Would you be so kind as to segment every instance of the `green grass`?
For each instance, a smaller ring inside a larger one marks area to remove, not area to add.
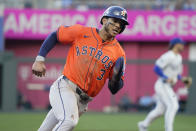
[[[146,115],[146,114],[121,113],[117,114],[113,114],[93,113],[85,113],[81,118],[78,125],[75,129],[74,131],[137,131],[137,122],[144,119]],[[22,113],[0,113],[0,131],[36,131],[40,125],[46,115],[46,113],[38,113],[34,112],[30,113],[24,112],[20,112]],[[196,131],[196,115],[186,115],[178,114],[175,121],[174,127],[175,131]],[[161,118],[160,118],[153,122],[149,129],[149,131],[164,131],[164,121],[162,116]]]

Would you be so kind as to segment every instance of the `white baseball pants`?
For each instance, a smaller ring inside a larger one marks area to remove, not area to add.
[[[78,123],[80,114],[86,112],[87,108],[87,103],[85,104],[80,102],[80,100],[79,96],[75,91],[75,89],[78,87],[75,84],[67,79],[63,79],[63,76],[60,76],[53,84],[51,87],[49,97],[50,103],[52,107],[52,108],[48,113],[45,119],[42,124],[38,130],[39,131],[72,131],[73,129],[77,124]]]
[[[157,82],[155,84],[155,90],[157,98],[156,107],[149,113],[144,121],[143,120],[143,125],[146,127],[148,127],[152,121],[159,117],[160,116],[164,114],[165,124],[165,131],[173,131],[173,124],[176,113],[179,107],[178,101],[177,97],[175,93],[170,85],[171,84],[163,83],[162,80],[157,80]]]

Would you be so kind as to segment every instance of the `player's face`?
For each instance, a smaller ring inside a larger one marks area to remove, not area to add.
[[[184,45],[180,43],[175,45],[179,53],[181,53],[184,49]]]
[[[113,18],[109,18],[108,17],[107,22],[105,25],[105,29],[108,34],[109,35],[113,37],[114,37],[119,34],[121,30],[123,25],[121,20]]]

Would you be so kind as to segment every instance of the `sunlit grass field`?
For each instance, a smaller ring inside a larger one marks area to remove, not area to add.
[[[78,125],[75,129],[74,131],[138,131],[137,126],[137,122],[145,118],[146,114],[147,113],[118,113],[114,114],[94,113],[86,113],[81,117]],[[1,112],[0,115],[0,131],[36,131],[45,117],[47,113],[45,112],[23,112],[5,113]],[[175,131],[196,131],[196,115],[178,114],[175,121],[174,127]],[[163,117],[162,117],[158,119],[150,126],[149,131],[164,131],[164,121]]]

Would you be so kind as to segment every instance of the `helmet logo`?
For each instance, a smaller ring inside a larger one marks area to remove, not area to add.
[[[120,12],[119,11],[115,11],[113,14],[117,16],[121,15],[120,14]]]
[[[103,14],[101,18],[100,23],[103,24],[102,19],[105,17],[110,18],[114,18],[122,20],[122,21],[124,25],[124,27],[121,32],[124,30],[126,25],[129,25],[129,22],[127,20],[127,11],[123,8],[119,6],[111,6],[107,8]]]
[[[124,10],[122,12],[121,10],[121,15],[124,16],[125,16],[127,12]]]

